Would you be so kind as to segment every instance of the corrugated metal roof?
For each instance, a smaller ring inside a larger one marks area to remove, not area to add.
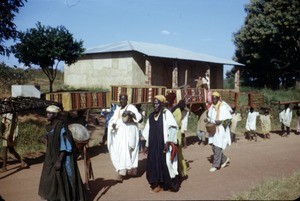
[[[160,44],[154,44],[141,42],[129,41],[122,41],[117,43],[113,43],[97,47],[88,49],[84,52],[85,54],[102,53],[113,52],[132,51],[136,51],[144,54],[148,56],[156,57],[169,58],[187,60],[201,61],[206,62],[223,64],[232,65],[236,65],[243,66],[243,64],[236,62],[232,60],[225,59],[212,56],[193,52],[188,50],[183,49],[169,46]]]

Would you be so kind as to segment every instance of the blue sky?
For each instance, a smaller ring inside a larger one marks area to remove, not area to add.
[[[142,42],[162,44],[190,50],[199,53],[206,54],[227,59],[232,59],[235,49],[233,42],[233,33],[237,32],[243,24],[246,14],[244,10],[245,5],[251,0],[28,0],[16,16],[14,21],[18,30],[25,31],[30,28],[36,27],[36,24],[39,20],[43,25],[55,27],[62,25],[66,27],[73,35],[76,40],[80,39],[84,41],[84,48],[89,48],[125,40],[130,40]],[[14,65],[21,66],[11,54],[10,58],[1,56],[0,61],[3,61],[9,65]],[[13,41],[8,41],[7,45],[13,44]],[[226,67],[227,71],[231,67]]]

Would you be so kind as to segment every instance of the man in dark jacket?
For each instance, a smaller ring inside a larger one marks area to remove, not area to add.
[[[86,200],[84,186],[81,179],[77,164],[75,153],[75,147],[73,139],[71,134],[66,124],[63,120],[59,118],[60,108],[56,106],[52,105],[46,108],[47,115],[47,119],[50,123],[46,128],[47,133],[46,137],[47,141],[47,148],[45,156],[45,159],[41,176],[40,181],[38,194],[44,199],[49,200],[72,201],[82,201]]]

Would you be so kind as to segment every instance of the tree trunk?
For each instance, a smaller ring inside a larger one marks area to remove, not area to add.
[[[50,79],[49,80],[49,92],[52,93],[53,91],[53,83],[54,81]]]

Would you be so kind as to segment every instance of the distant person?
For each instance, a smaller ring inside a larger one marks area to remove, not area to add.
[[[114,113],[109,122],[107,144],[110,156],[112,163],[118,174],[117,181],[121,183],[126,175],[134,176],[137,174],[138,162],[138,155],[139,149],[138,145],[139,141],[139,132],[137,124],[142,118],[142,116],[134,105],[128,103],[128,98],[127,94],[123,93],[119,96],[120,107],[119,105],[115,110]]]
[[[137,124],[139,132],[139,153],[143,153],[145,146],[145,141],[142,135],[142,131],[143,131],[145,125],[144,121],[145,117],[145,111],[143,111],[142,106],[141,104],[136,104],[136,108],[137,108],[142,117],[142,118]]]
[[[178,127],[175,119],[173,115],[169,110],[164,108],[163,105],[165,104],[166,100],[165,96],[161,95],[154,96],[153,105],[154,111],[150,114],[143,131],[143,135],[146,141],[145,155],[147,153],[147,158],[146,177],[151,188],[151,192],[155,192],[156,193],[165,190],[178,191],[178,166],[176,150],[177,136]]]
[[[239,113],[237,112],[235,107],[233,107],[232,110],[232,116],[230,128],[231,134],[231,138],[232,142],[237,142],[236,131],[237,123],[242,120],[242,116],[241,113]]]
[[[105,127],[104,134],[102,138],[102,142],[101,144],[107,147],[107,140],[108,130],[109,122],[114,113],[115,110],[117,106],[116,104],[112,103],[110,109],[109,109],[105,111],[101,112],[101,115],[103,115],[105,119]]]
[[[3,164],[1,169],[0,172],[4,172],[7,171],[7,152],[9,151],[17,160],[21,162],[20,170],[21,169],[28,167],[28,166],[23,159],[17,152],[15,149],[15,147],[17,143],[18,131],[18,115],[16,112],[12,111],[13,112],[3,114],[2,117],[1,126],[3,143],[2,146],[2,154]],[[13,110],[13,102],[8,98],[4,100],[6,110]]]
[[[290,126],[292,119],[292,111],[289,104],[286,104],[284,110],[280,112],[279,116],[280,124],[281,122],[282,137],[287,137],[290,133]]]
[[[296,130],[296,134],[299,135],[300,133],[300,109],[298,108],[296,113],[298,118]]]
[[[216,91],[212,93],[212,101],[213,105],[209,108],[207,118],[204,122],[209,122],[215,124],[216,130],[215,128],[215,133],[214,135],[209,137],[209,143],[212,144],[213,156],[213,162],[212,166],[209,171],[213,172],[221,168],[224,168],[229,163],[230,159],[229,157],[225,156],[223,152],[226,148],[227,146],[231,144],[230,129],[230,124],[232,117],[231,110],[227,103],[221,100],[221,95]]]
[[[197,122],[197,129],[196,133],[199,139],[198,144],[198,145],[202,145],[201,144],[205,146],[207,143],[206,138],[208,138],[207,133],[205,120],[207,117],[207,110],[204,110],[200,117],[199,118]]]
[[[85,189],[83,184],[81,178],[77,163],[77,158],[78,154],[76,148],[71,132],[68,130],[67,123],[60,115],[61,109],[54,105],[52,105],[46,108],[47,118],[49,123],[46,127],[47,134],[45,138],[47,145],[46,153],[40,180],[38,192],[42,199],[51,200],[71,200],[82,201],[86,200],[85,193]]]
[[[178,167],[180,174],[180,179],[182,180],[187,179],[188,175],[187,174],[187,164],[184,158],[182,148],[186,148],[186,142],[185,131],[187,130],[188,112],[185,108],[186,106],[185,100],[181,99],[175,106],[169,108],[173,115],[179,128],[177,134],[177,150],[179,169]],[[170,102],[169,106],[173,105],[173,100],[168,100],[168,97],[165,98]]]
[[[202,80],[201,85],[201,87],[207,90],[210,90],[210,81],[209,74],[207,71],[204,76],[203,75],[201,82]]]
[[[264,114],[260,114],[260,119],[262,132],[265,138],[270,139],[271,123],[271,114],[270,116],[269,111],[270,110],[266,109],[264,110]]]
[[[256,124],[257,117],[261,114],[258,113],[260,112],[254,111],[254,107],[251,106],[248,113],[246,122],[246,126],[245,127],[247,131],[246,130],[246,135],[247,135],[249,140],[251,141],[254,137],[255,141],[257,141]]]

